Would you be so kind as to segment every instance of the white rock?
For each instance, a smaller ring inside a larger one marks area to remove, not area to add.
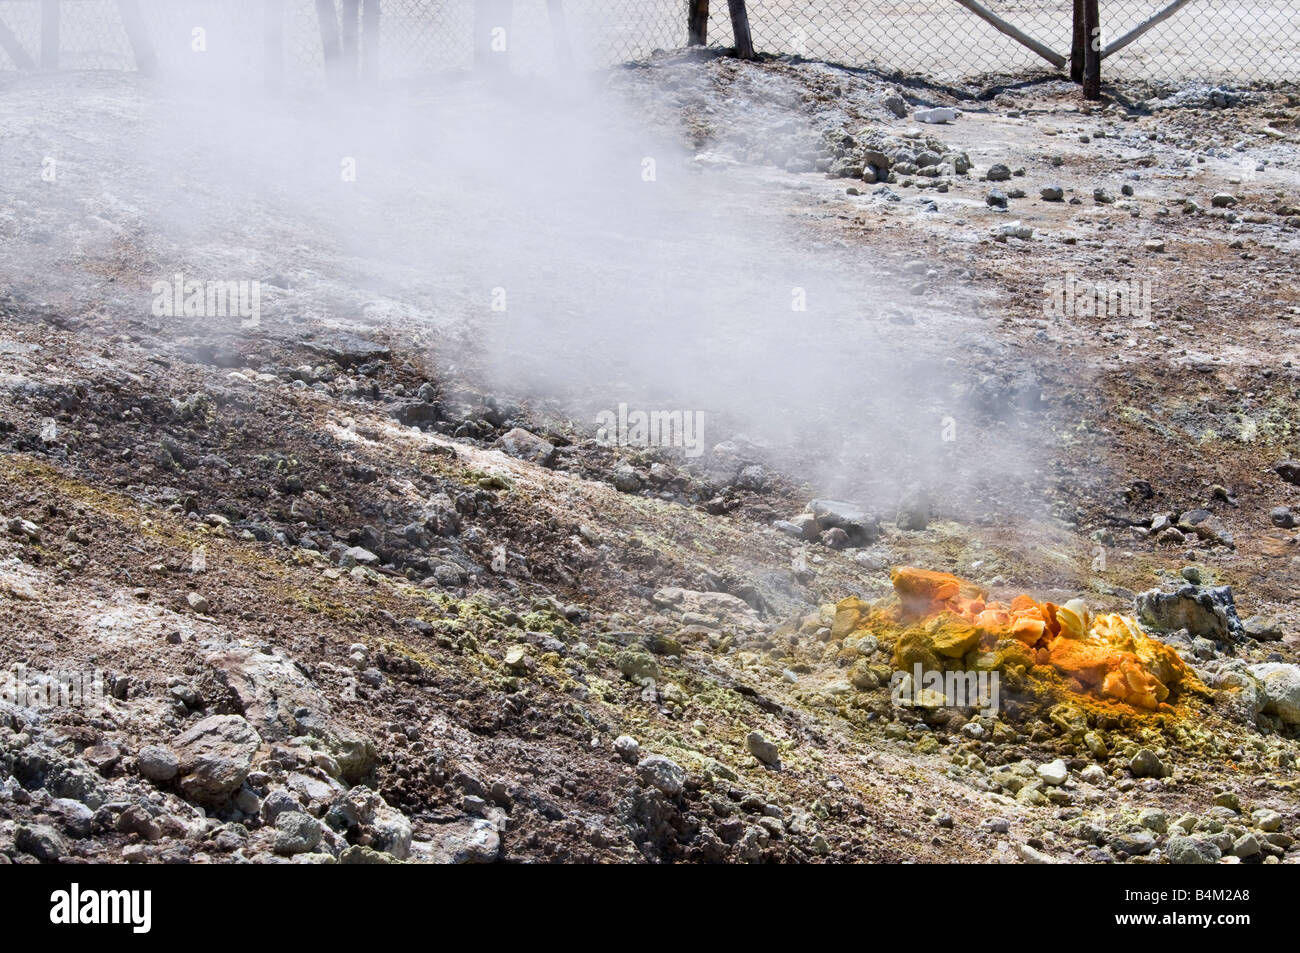
[[[1288,724],[1300,724],[1300,665],[1280,663],[1262,663],[1248,667],[1248,671],[1259,681],[1263,688],[1266,698],[1264,712],[1275,715]]]
[[[1037,774],[1047,785],[1058,786],[1063,785],[1068,776],[1068,769],[1063,759],[1058,759],[1042,765],[1037,768]]]
[[[929,124],[938,124],[945,123],[955,120],[958,116],[957,110],[949,107],[936,107],[919,110],[912,116],[917,121]]]

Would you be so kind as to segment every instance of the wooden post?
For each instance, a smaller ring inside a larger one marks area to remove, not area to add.
[[[342,0],[341,33],[341,72],[349,83],[355,82],[358,75],[360,44],[360,0]]]
[[[702,46],[707,45],[707,38],[709,7],[709,0],[690,0],[688,7],[688,31],[687,46]]]
[[[1097,100],[1101,98],[1101,57],[1102,38],[1100,29],[1098,0],[1083,0],[1085,28],[1088,40],[1085,49],[1083,77],[1083,93],[1086,99]]]
[[[1085,49],[1088,39],[1084,21],[1084,0],[1073,0],[1073,22],[1072,43],[1070,59],[1070,72],[1071,80],[1077,83],[1082,83],[1085,57]]]
[[[332,86],[338,86],[340,75],[341,43],[338,18],[336,14],[334,0],[315,0],[321,38],[327,81]]]
[[[268,89],[276,92],[282,88],[284,76],[285,28],[285,0],[264,0],[264,28],[265,78]]]
[[[59,66],[60,36],[60,0],[41,0],[41,49],[40,58],[41,68],[47,70],[57,70]]]
[[[138,0],[118,0],[118,6],[123,25],[133,50],[137,70],[145,74],[152,73],[157,65],[157,56]]]
[[[750,27],[745,0],[728,0],[729,11],[732,24],[736,57],[743,59],[754,59],[754,52]]]
[[[30,70],[35,67],[35,63],[24,49],[17,38],[7,25],[0,21],[0,49],[3,49],[12,61],[15,67],[20,70]]]
[[[379,77],[381,12],[381,0],[363,0],[362,15],[362,52],[361,71],[362,79],[367,83],[377,82]]]
[[[557,64],[560,70],[569,72],[573,67],[573,55],[571,41],[569,36],[564,7],[564,0],[547,0],[549,17],[552,29]]]

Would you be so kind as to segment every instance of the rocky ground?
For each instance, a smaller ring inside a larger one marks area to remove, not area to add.
[[[705,455],[601,445],[570,408],[484,380],[470,352],[452,347],[473,328],[349,299],[329,311],[271,307],[258,328],[175,327],[142,311],[130,290],[146,289],[173,248],[143,222],[126,189],[53,202],[6,181],[0,301],[0,596],[7,621],[0,658],[29,694],[0,705],[0,863],[548,861],[1283,863],[1299,859],[1300,647],[1300,458],[1296,254],[1300,246],[1300,98],[1287,90],[1123,89],[1090,106],[1054,80],[945,91],[812,64],[669,58],[612,75],[606,87],[642,103],[652,125],[690,146],[693,164],[847,272],[869,266],[905,292],[863,325],[924,359],[963,397],[948,461],[983,460],[973,479],[867,484],[838,502],[808,473],[817,448],[774,445],[722,426]],[[1155,714],[1012,693],[997,714],[893,705],[889,646],[836,626],[836,602],[889,596],[889,568],[902,563],[960,573],[1005,599],[1018,593],[1134,613],[1181,654],[1209,691]],[[349,273],[307,233],[239,238],[275,249],[267,296],[344,295]],[[24,85],[50,79],[7,79],[0,90],[7,162],[34,167],[77,115],[32,117]],[[1046,283],[1149,280],[1149,314],[1052,312]],[[69,102],[125,114],[139,93],[131,76],[59,81]],[[64,673],[104,673],[102,705],[42,705],[40,687]],[[940,125],[915,119],[935,106],[959,111]]]

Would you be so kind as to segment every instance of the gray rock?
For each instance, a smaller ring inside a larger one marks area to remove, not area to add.
[[[1045,186],[1040,190],[1040,194],[1043,200],[1048,201],[1062,201],[1064,197],[1064,189],[1058,185]]]
[[[260,809],[260,815],[264,824],[273,825],[280,814],[291,811],[295,812],[303,810],[299,799],[285,789],[276,789],[269,792],[262,802]]]
[[[996,163],[991,166],[987,174],[987,180],[995,182],[1007,181],[1011,179],[1012,175],[1010,168],[1004,164],[1000,163]]]
[[[1262,808],[1255,810],[1252,814],[1252,819],[1259,830],[1265,833],[1276,832],[1280,830],[1284,820],[1283,816],[1279,813],[1270,809]]]
[[[908,110],[907,104],[903,97],[895,93],[891,93],[883,99],[883,106],[890,111],[897,118],[903,118],[907,116]]]
[[[320,339],[301,342],[303,346],[316,353],[326,357],[344,367],[369,363],[379,360],[389,360],[391,353],[388,347],[346,332],[339,332]]]
[[[1005,192],[995,189],[989,191],[986,196],[986,204],[993,208],[1006,209],[1008,206],[1008,198]]]
[[[1237,613],[1231,588],[1226,586],[1216,587],[1199,587],[1187,585],[1170,594],[1154,588],[1135,597],[1135,607],[1141,622],[1159,629],[1172,630],[1185,628],[1194,636],[1203,636],[1221,641],[1240,639],[1246,634]]]
[[[1254,834],[1247,832],[1234,841],[1231,851],[1232,855],[1239,858],[1245,858],[1254,856],[1260,853],[1262,848]]]
[[[19,824],[14,833],[14,846],[19,850],[47,863],[56,862],[66,851],[66,845],[63,839],[54,828],[43,824]]]
[[[179,761],[175,753],[166,747],[155,745],[146,745],[138,751],[137,760],[140,774],[147,779],[156,783],[164,784],[173,780],[179,772]]]
[[[278,854],[287,856],[311,852],[319,845],[322,837],[322,830],[319,822],[308,814],[297,811],[284,811],[277,816],[274,824],[276,832],[274,842],[274,851]]]
[[[1286,724],[1300,724],[1300,666],[1286,663],[1267,662],[1249,666],[1248,671],[1261,684],[1265,697],[1264,712],[1278,717]]]
[[[1286,506],[1276,506],[1270,512],[1270,521],[1274,526],[1285,529],[1290,529],[1295,528],[1298,524],[1297,517],[1290,507]]]
[[[746,746],[750,753],[761,762],[766,765],[780,768],[780,755],[778,746],[767,739],[758,731],[751,731],[746,737]]]
[[[1177,522],[1177,528],[1187,536],[1194,536],[1205,541],[1231,547],[1235,545],[1233,537],[1221,520],[1205,509],[1196,509],[1182,513]]]
[[[907,490],[901,498],[895,522],[898,529],[915,531],[924,530],[928,525],[931,514],[931,501],[929,495],[923,487],[912,487]]]
[[[1155,835],[1146,830],[1137,830],[1113,834],[1107,841],[1112,850],[1119,851],[1132,855],[1143,855],[1149,853],[1156,845]]]
[[[1247,619],[1243,624],[1246,635],[1259,641],[1277,641],[1283,638],[1283,630],[1275,618],[1256,615]]]
[[[437,831],[433,836],[432,857],[435,862],[445,864],[464,864],[493,863],[500,859],[502,847],[499,829],[487,819],[476,819],[471,821],[459,822],[447,825]]]
[[[620,758],[630,764],[635,764],[640,756],[640,748],[638,742],[633,738],[627,735],[621,735],[613,742],[613,749]]]
[[[1274,464],[1273,468],[1280,478],[1286,482],[1295,485],[1300,486],[1300,461],[1290,460],[1283,460]]]
[[[385,852],[400,860],[406,859],[410,853],[413,831],[410,822],[403,814],[381,802],[375,813],[371,835],[372,845],[377,849]]]
[[[850,537],[846,531],[837,527],[823,531],[820,535],[820,541],[827,547],[834,550],[841,550],[847,548],[850,544]]]
[[[832,528],[843,529],[848,536],[852,546],[870,545],[880,537],[880,525],[878,517],[853,503],[826,499],[815,499],[809,505],[808,510],[815,518],[819,529],[823,531]]]
[[[1166,845],[1166,853],[1170,863],[1183,865],[1192,864],[1215,864],[1221,858],[1222,853],[1217,845],[1202,837],[1176,836],[1170,838]]]
[[[59,798],[50,803],[50,813],[58,817],[61,821],[66,831],[74,838],[83,838],[90,835],[94,818],[94,812],[86,805],[78,801],[68,798]]]
[[[628,464],[622,464],[615,471],[612,482],[615,488],[621,492],[630,493],[638,492],[643,486],[643,481],[635,468]]]
[[[663,755],[651,755],[638,762],[637,770],[642,782],[647,785],[656,788],[668,796],[675,796],[681,793],[684,787],[686,776],[685,769]]]
[[[204,661],[237,704],[239,710],[254,726],[260,735],[270,741],[281,741],[307,734],[324,742],[326,753],[337,763],[343,779],[353,783],[363,778],[375,764],[376,752],[371,740],[332,720],[330,703],[309,678],[286,656],[231,647],[208,655]]]
[[[557,450],[553,444],[522,428],[514,428],[500,437],[496,445],[510,456],[543,466],[551,466],[555,461]]]
[[[223,802],[240,787],[251,769],[252,760],[261,744],[260,736],[250,723],[242,717],[234,715],[216,715],[204,719],[176,738],[171,746],[178,758],[179,788],[187,799],[201,804],[212,805]]]
[[[1168,772],[1167,768],[1155,752],[1148,748],[1142,748],[1132,758],[1129,765],[1131,772],[1137,777],[1146,777],[1157,778],[1164,777]]]

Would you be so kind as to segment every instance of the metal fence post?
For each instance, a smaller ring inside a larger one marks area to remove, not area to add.
[[[755,55],[752,40],[748,15],[745,0],[728,0],[729,11],[732,24],[736,57],[744,59],[753,59]]]
[[[709,8],[709,0],[690,0],[688,7],[688,16],[687,27],[688,31],[687,46],[700,46],[707,45],[707,39]]]
[[[1101,61],[1102,39],[1099,20],[1098,0],[1083,0],[1085,29],[1087,34],[1087,42],[1085,47],[1083,77],[1083,93],[1086,99],[1096,100],[1101,98]]]
[[[1082,83],[1085,57],[1085,50],[1088,40],[1084,19],[1084,0],[1073,0],[1073,20],[1072,43],[1070,59],[1070,74],[1071,80],[1077,83]]]

